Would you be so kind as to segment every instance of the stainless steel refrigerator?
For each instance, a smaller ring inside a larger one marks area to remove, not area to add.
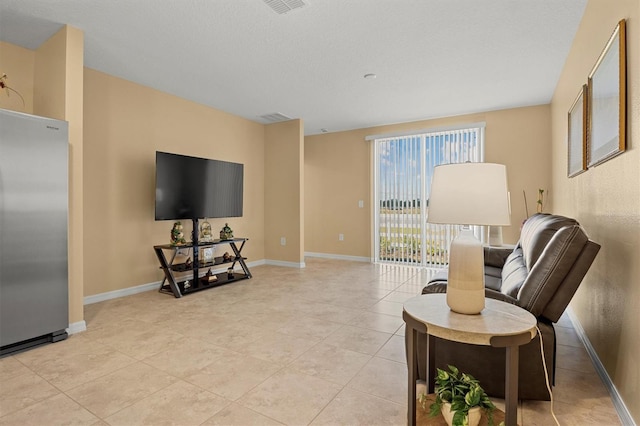
[[[41,344],[65,339],[68,325],[68,252],[67,248],[68,210],[68,122],[29,115],[0,109],[0,355],[5,355]]]

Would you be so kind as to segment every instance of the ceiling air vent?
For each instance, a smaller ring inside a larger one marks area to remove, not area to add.
[[[267,114],[259,116],[261,119],[267,123],[275,123],[279,122],[288,121],[292,119],[292,118],[280,113],[269,113],[271,114]]]
[[[276,13],[280,14],[284,14],[294,9],[303,7],[305,4],[303,0],[263,0],[266,4],[272,8]]]

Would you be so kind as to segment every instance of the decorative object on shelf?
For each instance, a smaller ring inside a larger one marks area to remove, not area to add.
[[[209,282],[213,282],[217,281],[217,276],[209,269],[206,274],[207,281]]]
[[[202,253],[200,259],[201,263],[205,264],[213,261],[214,260],[214,256],[213,255],[214,249],[211,247],[206,247],[202,249]]]
[[[588,86],[584,84],[576,99],[570,109],[568,115],[568,168],[567,173],[568,177],[573,177],[587,170],[587,139],[588,107],[587,101],[588,97]]]
[[[186,242],[184,238],[183,227],[183,226],[180,221],[178,221],[173,224],[173,227],[171,231],[171,245],[182,245],[186,244]]]
[[[192,265],[192,262],[190,257],[189,256],[185,262],[185,268],[187,269],[191,269]]]
[[[227,275],[228,279],[232,279],[234,276],[234,272],[233,268],[228,268],[227,271]]]
[[[464,163],[440,165],[434,168],[430,194],[428,223],[463,225],[462,230],[450,245],[448,280],[446,295],[447,303],[451,310],[464,314],[479,314],[485,307],[484,262],[484,250],[482,244],[474,235],[470,225],[510,226],[510,205],[507,178],[506,166],[500,164],[468,162]]]
[[[626,23],[624,19],[619,22],[588,77],[588,126],[587,139],[588,151],[587,155],[588,167],[596,166],[620,154],[626,150]]]
[[[231,257],[229,253],[227,252],[226,251],[223,255],[223,261],[227,262],[230,261],[231,261]]]
[[[185,290],[190,288],[191,286],[189,279],[188,281],[187,279],[184,283],[184,288]]]
[[[232,229],[228,226],[228,223],[225,223],[225,225],[220,232],[220,239],[223,240],[230,240],[234,238]]]
[[[543,213],[544,203],[544,189],[538,189],[537,208],[537,213]]]
[[[208,242],[212,242],[213,240],[212,229],[210,223],[205,220],[200,223],[200,229],[199,242],[205,243]]]
[[[11,92],[15,93],[21,99],[23,108],[25,106],[25,102],[24,99],[20,93],[11,87],[7,85],[6,81],[8,78],[5,72],[0,77],[0,90],[1,90],[5,89],[8,97],[9,97],[10,93]]]
[[[468,425],[473,426],[479,424],[482,409],[487,415],[489,425],[493,426],[493,412],[496,408],[480,385],[478,380],[469,374],[461,373],[455,366],[449,365],[449,371],[445,371],[438,368],[435,380],[435,401],[430,406],[430,416],[434,417],[442,413],[445,420],[449,426],[455,426]],[[427,396],[423,393],[419,398],[422,408],[426,410]]]

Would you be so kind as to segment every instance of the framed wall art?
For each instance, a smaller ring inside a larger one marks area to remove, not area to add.
[[[589,167],[598,165],[624,152],[626,148],[626,21],[621,19],[590,74],[588,84],[588,153],[587,158]]]
[[[588,121],[588,86],[584,84],[581,90],[571,107],[568,114],[568,177],[573,177],[587,170],[587,143]]]

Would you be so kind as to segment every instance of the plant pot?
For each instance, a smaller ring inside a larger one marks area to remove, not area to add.
[[[477,426],[480,421],[482,412],[480,407],[475,407],[470,409],[468,413],[468,426]],[[452,423],[454,414],[451,410],[451,404],[445,402],[441,407],[441,412],[446,422],[450,426],[452,426]]]

